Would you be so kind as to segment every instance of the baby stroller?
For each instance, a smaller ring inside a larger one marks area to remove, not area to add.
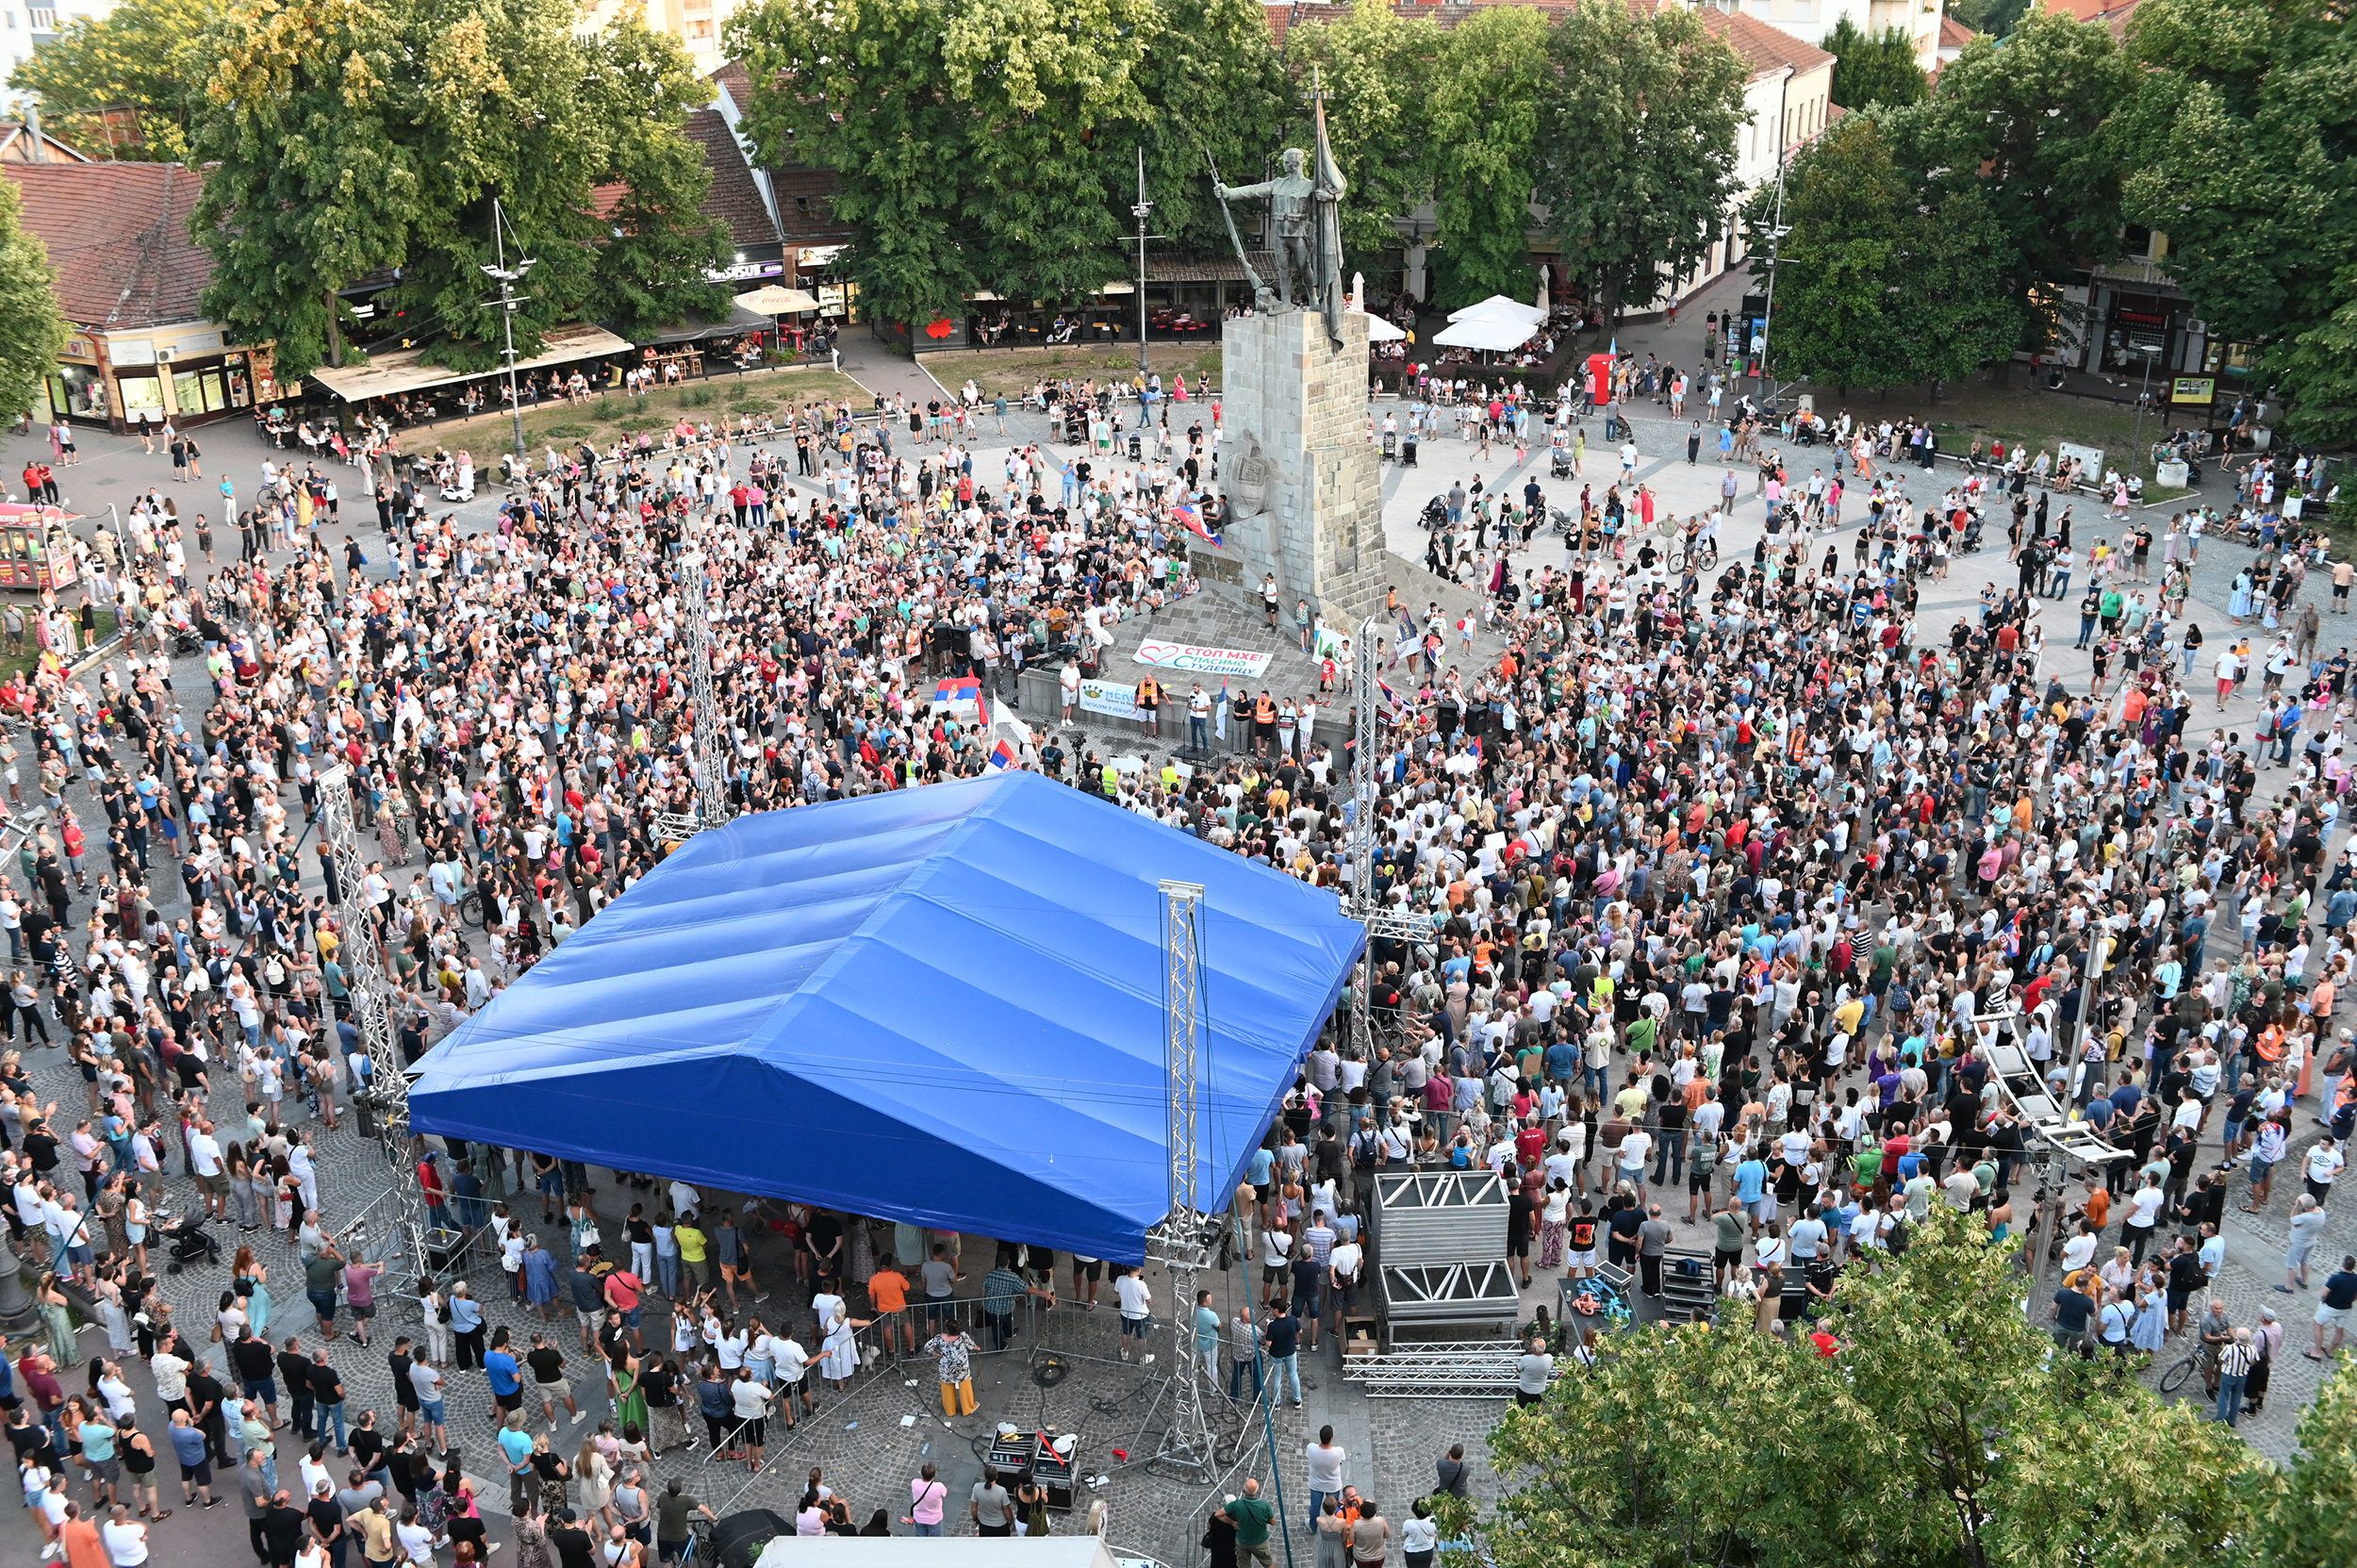
[[[1418,437],[1411,429],[1402,443],[1399,461],[1402,468],[1413,468],[1418,466]]]
[[[177,1274],[183,1266],[200,1262],[216,1266],[221,1263],[219,1244],[205,1230],[206,1216],[199,1212],[164,1230],[164,1234],[170,1245],[166,1273]]]
[[[1969,509],[1963,535],[1954,549],[1954,553],[1965,554],[1977,553],[1982,547],[1983,518],[1977,509]]]
[[[1570,452],[1563,444],[1557,443],[1550,446],[1550,470],[1552,478],[1564,479],[1572,477],[1573,470]]]
[[[1387,461],[1393,460],[1397,457],[1398,444],[1398,435],[1394,432],[1384,432],[1381,437],[1381,459]]]

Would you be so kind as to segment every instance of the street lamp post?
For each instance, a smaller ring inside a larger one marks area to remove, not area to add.
[[[1137,150],[1138,197],[1131,209],[1137,223],[1137,265],[1136,285],[1139,321],[1138,356],[1140,377],[1144,378],[1150,372],[1146,345],[1147,328],[1147,308],[1146,293],[1146,220],[1154,205],[1146,199],[1144,177],[1142,144]]]
[[[500,200],[495,196],[493,208],[495,264],[482,267],[482,271],[499,282],[506,369],[516,456],[519,463],[527,461],[526,449],[516,374],[516,350],[513,343],[512,316],[518,305],[530,300],[531,296],[515,296],[512,287],[522,280],[537,260],[523,254],[519,239],[518,263],[511,269],[504,260],[503,214]]]
[[[2130,456],[2130,470],[2133,475],[2146,459],[2141,438],[2142,426],[2150,400],[2151,372],[2154,363],[2162,351],[2159,345],[2136,344],[2133,350],[2144,358],[2143,383],[2138,398],[2136,425]],[[2157,484],[2157,468],[2152,474]]]

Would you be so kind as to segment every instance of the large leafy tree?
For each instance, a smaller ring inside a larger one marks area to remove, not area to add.
[[[2004,239],[1979,190],[1971,185],[1920,192],[1895,159],[1882,110],[1840,120],[1795,157],[1787,173],[1783,217],[1788,230],[1779,248],[1771,353],[1779,372],[1842,388],[1954,380],[2010,352],[2019,338],[2024,312],[2003,287]],[[1756,192],[1746,208],[1746,223],[1760,233],[1774,225],[1774,190]],[[1765,255],[1754,257],[1755,272],[1767,274]]]
[[[516,350],[530,356],[552,326],[607,311],[635,331],[692,310],[716,311],[724,296],[701,275],[722,250],[717,229],[696,211],[710,178],[681,125],[702,92],[681,46],[632,21],[600,35],[580,36],[570,0],[259,0],[233,10],[207,44],[216,63],[191,132],[194,156],[212,164],[191,228],[216,257],[206,308],[253,338],[276,339],[282,373],[291,378],[338,355],[351,317],[338,291],[383,270],[400,269],[382,303],[412,323],[436,361],[473,371],[501,362],[501,316],[482,271],[501,243],[536,260],[513,323]],[[494,196],[503,226],[494,235]]]
[[[1538,11],[1517,6],[1481,8],[1445,35],[1428,91],[1441,308],[1456,308],[1495,293],[1525,298],[1536,293],[1536,273],[1527,246],[1541,109],[1547,88],[1549,24]]]
[[[1974,1568],[2097,1561],[2156,1568],[2233,1559],[2272,1499],[2271,1468],[2230,1432],[2184,1407],[2164,1407],[2119,1367],[2052,1362],[2051,1341],[2022,1319],[2020,1276],[1963,1217],[1937,1207],[1904,1259],[1878,1273],[1851,1272],[1837,1289],[1836,1356],[1767,1339],[1741,1326],[1646,1329],[1604,1343],[1597,1364],[1559,1380],[1543,1405],[1509,1411],[1491,1439],[1492,1460],[1510,1487],[1483,1534],[1500,1568],[1689,1568],[1700,1563],[1819,1568],[1862,1563]]]
[[[190,228],[215,263],[202,305],[208,317],[234,326],[241,341],[276,341],[281,376],[291,380],[328,359],[348,315],[337,299],[338,289],[406,260],[408,227],[429,194],[416,147],[405,139],[412,66],[398,13],[374,0],[284,0],[238,8],[219,28],[207,47],[214,64],[190,127],[191,156],[209,166]]]
[[[1146,96],[1149,54],[1165,41],[1165,20],[1151,0],[774,0],[733,18],[729,37],[755,82],[746,124],[765,159],[799,161],[836,172],[835,213],[860,233],[849,264],[871,306],[888,317],[915,320],[948,311],[983,284],[1003,294],[1059,299],[1088,295],[1124,272],[1120,244],[1133,193],[1136,151],[1156,121]],[[1175,184],[1180,140],[1175,126],[1155,136],[1154,159]],[[1232,31],[1235,18],[1221,6],[1217,20]]]
[[[1877,103],[1898,107],[1921,101],[1930,91],[1930,79],[1917,60],[1912,38],[1899,27],[1889,27],[1877,34],[1861,28],[1845,14],[1821,41],[1821,46],[1837,58],[1831,87],[1832,102],[1846,108],[1862,108]]]
[[[1259,0],[1161,0],[1153,38],[1139,70],[1146,119],[1129,139],[1118,129],[1098,139],[1112,166],[1105,182],[1117,210],[1135,190],[1137,162],[1130,141],[1143,148],[1152,231],[1165,237],[1161,245],[1207,255],[1229,251],[1227,223],[1211,190],[1211,161],[1229,183],[1255,182],[1286,131],[1289,116],[1301,124],[1294,92],[1278,61]]]
[[[1568,260],[1592,281],[1602,308],[1614,313],[1624,301],[1643,305],[1668,281],[1701,262],[1723,227],[1727,204],[1738,189],[1735,169],[1747,68],[1731,48],[1709,34],[1691,11],[1666,6],[1645,16],[1623,6],[1583,6],[1551,28],[1537,148],[1537,196]]]
[[[1333,24],[1303,24],[1287,34],[1287,58],[1297,89],[1307,89],[1313,65],[1327,92],[1329,142],[1350,190],[1340,216],[1343,244],[1349,264],[1364,269],[1383,253],[1401,244],[1396,225],[1431,196],[1434,155],[1428,88],[1442,50],[1442,35],[1431,18],[1406,19],[1379,0],[1365,0]]]
[[[2340,8],[2320,0],[2153,0],[2138,11],[2129,36],[2142,72],[2137,93],[2119,118],[2129,168],[2124,193],[2129,216],[2170,236],[2169,270],[2195,301],[2215,336],[2269,343],[2265,363],[2287,396],[2292,427],[2303,438],[2342,443],[2357,435],[2357,44]]]
[[[123,0],[105,18],[74,17],[55,38],[18,65],[8,77],[11,89],[37,96],[47,120],[45,127],[92,157],[173,161],[187,157],[190,106],[210,68],[204,34],[228,12],[228,0]],[[136,138],[126,137],[128,123],[98,111],[131,109],[136,120]]]
[[[70,335],[55,291],[55,272],[42,241],[24,229],[21,223],[21,195],[15,181],[0,178],[0,409],[12,414],[36,406],[42,382],[53,368]]]
[[[2332,1568],[2357,1560],[2357,1362],[2344,1356],[2300,1420],[2297,1433],[2299,1446],[2278,1499],[2255,1535],[2253,1560],[2273,1568]]]
[[[1979,190],[2004,238],[2003,288],[2015,299],[2049,310],[2052,291],[2073,283],[2088,262],[2114,259],[2120,252],[2121,217],[2118,146],[2106,124],[2134,89],[2135,70],[2103,24],[2075,22],[2068,13],[2040,7],[2027,14],[2001,48],[1987,39],[1977,40],[1943,71],[1937,94],[1889,124],[1901,163],[1924,178],[1935,198],[1969,186]]]

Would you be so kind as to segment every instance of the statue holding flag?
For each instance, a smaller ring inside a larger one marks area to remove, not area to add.
[[[1275,178],[1244,187],[1228,187],[1214,176],[1214,195],[1225,204],[1237,198],[1268,197],[1278,285],[1272,300],[1263,290],[1262,308],[1279,312],[1296,307],[1296,278],[1310,308],[1324,314],[1329,341],[1339,348],[1343,342],[1342,316],[1346,305],[1342,278],[1338,208],[1348,188],[1332,157],[1324,113],[1325,95],[1313,69],[1312,93],[1316,142],[1314,173],[1308,171],[1309,156],[1300,148],[1286,148],[1280,156],[1284,173]]]

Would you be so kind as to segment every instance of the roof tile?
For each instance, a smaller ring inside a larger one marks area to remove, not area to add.
[[[24,227],[42,239],[58,272],[57,290],[66,319],[89,330],[137,329],[202,319],[197,301],[211,276],[212,256],[190,238],[189,220],[201,190],[201,175],[181,164],[95,161],[79,163],[0,163],[0,174],[16,182],[22,193]]]

